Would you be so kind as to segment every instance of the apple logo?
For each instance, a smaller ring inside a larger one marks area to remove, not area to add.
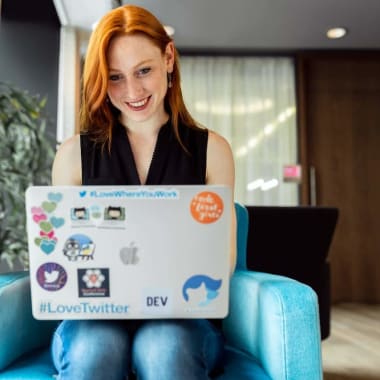
[[[120,257],[122,262],[126,265],[135,265],[139,262],[139,258],[137,254],[139,249],[135,244],[135,242],[130,242],[129,246],[121,248],[120,253]]]

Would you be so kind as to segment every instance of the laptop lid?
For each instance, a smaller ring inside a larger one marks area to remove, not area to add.
[[[230,273],[229,251],[230,243],[231,189],[225,186],[202,186],[46,186],[30,187],[26,192],[26,204],[32,303],[33,314],[36,319],[140,319],[163,318],[224,318],[228,312],[229,277]]]

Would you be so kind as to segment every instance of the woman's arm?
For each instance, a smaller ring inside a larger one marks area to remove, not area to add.
[[[80,135],[76,135],[63,142],[60,146],[57,152],[53,163],[52,172],[52,183],[54,186],[63,185],[81,185],[82,181],[81,174],[81,160],[80,139]]]
[[[236,217],[234,203],[234,194],[235,174],[234,161],[230,145],[223,137],[213,131],[209,131],[208,145],[207,150],[206,184],[225,185],[229,186],[232,190],[231,205],[231,255],[230,259],[231,265],[231,274],[234,272],[236,264]]]

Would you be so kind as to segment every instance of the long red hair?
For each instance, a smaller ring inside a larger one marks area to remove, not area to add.
[[[113,127],[118,117],[118,112],[107,99],[107,92],[109,72],[108,63],[106,58],[111,39],[117,35],[142,33],[152,41],[164,55],[167,44],[173,40],[167,34],[162,24],[152,13],[141,7],[130,5],[126,5],[114,9],[103,17],[91,35],[85,60],[82,79],[82,99],[80,113],[80,132],[88,132],[94,140],[110,147]],[[164,101],[166,110],[169,114],[175,134],[182,145],[179,135],[178,128],[179,122],[197,129],[198,125],[186,108],[184,102],[180,85],[180,75],[178,53],[175,47],[175,58],[172,76],[172,87],[168,90]]]

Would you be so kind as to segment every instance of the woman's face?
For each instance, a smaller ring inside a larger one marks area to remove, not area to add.
[[[159,48],[152,43],[151,40],[143,35],[126,35],[113,38],[109,47],[107,57],[109,69],[108,90],[107,90],[109,98],[113,105],[121,111],[121,120],[125,125],[130,126],[134,123],[140,123],[150,121],[162,123],[166,116],[164,108],[164,100],[167,90],[167,73],[173,71],[174,57],[174,48],[172,43],[169,43],[166,48],[165,54],[162,54]]]

